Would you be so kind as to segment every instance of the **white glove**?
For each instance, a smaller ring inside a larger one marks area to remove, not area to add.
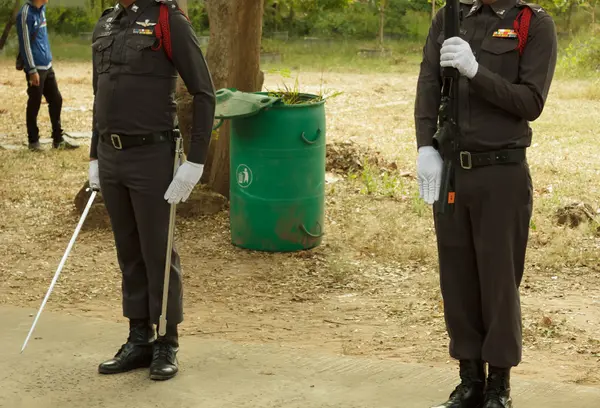
[[[98,191],[100,190],[100,188],[99,169],[98,160],[94,159],[89,162],[88,176],[90,189]]]
[[[441,185],[441,181],[443,166],[443,161],[437,150],[431,146],[423,146],[417,151],[419,152],[417,160],[417,177],[419,186],[420,196],[427,204],[432,204],[439,199],[439,194]]]
[[[479,66],[469,44],[459,37],[453,37],[444,41],[440,53],[440,63],[441,67],[449,67],[456,68],[463,75],[470,79],[472,79],[477,73]]]
[[[199,181],[203,173],[204,165],[186,161],[178,169],[173,180],[170,185],[163,198],[171,204],[177,204],[182,201],[185,202],[188,198],[192,191]]]

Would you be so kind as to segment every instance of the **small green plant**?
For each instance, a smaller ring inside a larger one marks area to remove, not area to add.
[[[299,89],[299,81],[297,75],[293,86],[290,86],[284,83],[279,90],[267,90],[268,96],[281,98],[281,102],[286,105],[312,104],[319,103],[327,99],[340,95],[342,92],[334,92],[329,95],[323,92],[322,85],[320,92],[316,95],[301,93]]]
[[[423,217],[428,209],[431,207],[422,199],[420,197],[419,191],[415,190],[412,195],[412,205],[411,207],[415,214],[419,217]]]
[[[365,164],[361,173],[361,180],[363,183],[365,188],[361,189],[361,194],[373,194],[377,192],[378,188],[378,183],[376,179],[376,175],[373,170],[375,170],[371,166],[368,161],[365,161]]]
[[[363,168],[357,173],[353,173],[349,175],[349,180],[359,180],[362,184],[360,191],[361,194],[368,195],[372,195],[393,198],[406,197],[406,189],[402,178],[392,172],[385,170],[380,170],[377,166],[370,163],[368,159],[363,159],[364,163]]]
[[[537,231],[537,225],[534,218],[532,216],[532,219],[530,221],[530,229],[533,231]]]

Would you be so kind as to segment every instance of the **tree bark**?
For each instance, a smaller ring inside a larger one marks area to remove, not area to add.
[[[383,50],[384,46],[384,32],[385,18],[385,14],[386,0],[380,0],[380,10],[379,33],[378,38],[379,36],[379,45],[381,50]]]
[[[262,33],[262,18],[264,10],[264,0],[206,0],[205,4],[210,23],[210,38],[207,53],[207,60],[216,89],[227,88],[235,88],[241,91],[250,92],[261,91],[264,78],[260,71],[260,48]],[[228,121],[213,135],[209,151],[209,156],[206,163],[202,182],[209,184],[212,190],[229,198],[229,188],[230,172],[229,165],[230,127]]]
[[[10,31],[15,23],[17,15],[20,9],[21,4],[20,0],[15,0],[14,6],[13,8],[13,12],[10,19],[9,20],[6,24],[3,32],[1,37],[0,38],[0,49],[1,51],[4,47],[7,41]]]

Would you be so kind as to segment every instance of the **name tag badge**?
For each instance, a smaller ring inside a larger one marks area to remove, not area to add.
[[[518,38],[518,36],[517,32],[511,29],[499,29],[493,33],[493,37],[504,38]]]
[[[151,35],[153,35],[154,34],[152,29],[138,29],[134,28],[133,30],[133,34]]]

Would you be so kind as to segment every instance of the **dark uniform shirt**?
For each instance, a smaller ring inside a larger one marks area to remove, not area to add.
[[[204,163],[212,131],[215,107],[215,94],[213,84],[197,38],[191,24],[173,0],[138,0],[126,8],[119,4],[112,9],[105,12],[98,22],[93,33],[93,87],[95,96],[93,126],[94,134],[90,154],[91,158],[97,158],[98,134],[140,135],[173,130],[175,126],[176,114],[175,91],[178,72],[193,98],[193,121],[188,159],[195,163]],[[155,34],[161,3],[169,5],[170,36],[172,47],[172,63],[168,58],[163,45],[158,49],[159,42]]]
[[[473,3],[468,0],[461,0],[460,10],[464,13],[459,36],[469,43],[479,64],[478,73],[470,80],[462,75],[459,84],[459,103],[460,149],[474,151],[483,151],[509,148],[530,147],[532,134],[529,122],[538,118],[543,110],[555,68],[557,56],[557,41],[554,23],[550,16],[539,6],[525,3],[520,0],[499,0],[491,5],[484,5],[478,0]],[[417,89],[415,119],[418,147],[432,145],[432,139],[436,131],[441,95],[440,48],[445,39],[443,30],[444,8],[434,18],[424,49]],[[513,24],[518,14],[525,6],[533,9],[527,42],[522,56],[518,50],[518,38],[504,38],[493,34],[501,29],[514,30]]]

